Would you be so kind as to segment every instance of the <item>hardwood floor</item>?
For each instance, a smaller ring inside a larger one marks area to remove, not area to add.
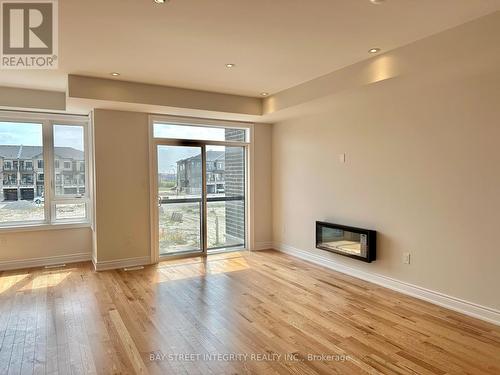
[[[34,269],[0,272],[0,374],[149,373],[168,374],[227,374],[231,373],[274,374],[500,374],[500,328],[333,271],[272,251],[253,253],[234,253],[166,262],[137,271],[126,272],[119,270],[95,273],[90,263],[78,264],[59,269]]]

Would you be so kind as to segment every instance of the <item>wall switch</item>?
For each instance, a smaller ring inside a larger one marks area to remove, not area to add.
[[[346,155],[345,153],[341,153],[340,155],[339,153],[339,160],[341,163],[345,163],[346,161]]]
[[[403,263],[406,264],[410,264],[411,257],[409,252],[405,252],[407,253],[403,253]]]

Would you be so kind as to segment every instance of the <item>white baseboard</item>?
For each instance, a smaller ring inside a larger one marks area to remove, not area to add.
[[[253,250],[255,251],[273,249],[273,248],[274,243],[272,241],[268,241],[266,242],[256,242]]]
[[[464,314],[473,317],[498,325],[500,325],[500,311],[489,307],[484,306],[421,287],[379,274],[362,271],[339,263],[329,258],[284,244],[278,243],[274,243],[274,249],[328,268],[399,292]]]
[[[151,259],[149,255],[144,257],[138,257],[122,259],[109,261],[103,261],[99,262],[94,259],[93,261],[95,270],[98,271],[117,269],[128,267],[140,266],[147,265],[151,264]]]
[[[90,252],[86,253],[80,253],[65,255],[54,256],[35,258],[26,259],[18,260],[0,261],[0,271],[9,270],[21,269],[28,268],[41,267],[54,265],[61,264],[68,264],[77,262],[90,261],[91,259],[91,253]]]

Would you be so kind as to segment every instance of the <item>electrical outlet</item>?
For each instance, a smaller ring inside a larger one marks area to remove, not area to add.
[[[411,256],[409,252],[405,252],[404,254],[403,252],[403,263],[406,264],[410,264],[411,260]]]

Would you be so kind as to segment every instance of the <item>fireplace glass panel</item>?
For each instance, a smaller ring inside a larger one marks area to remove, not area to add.
[[[368,235],[335,228],[323,227],[321,229],[321,240],[319,244],[321,247],[335,251],[363,257],[367,257],[367,236]]]

